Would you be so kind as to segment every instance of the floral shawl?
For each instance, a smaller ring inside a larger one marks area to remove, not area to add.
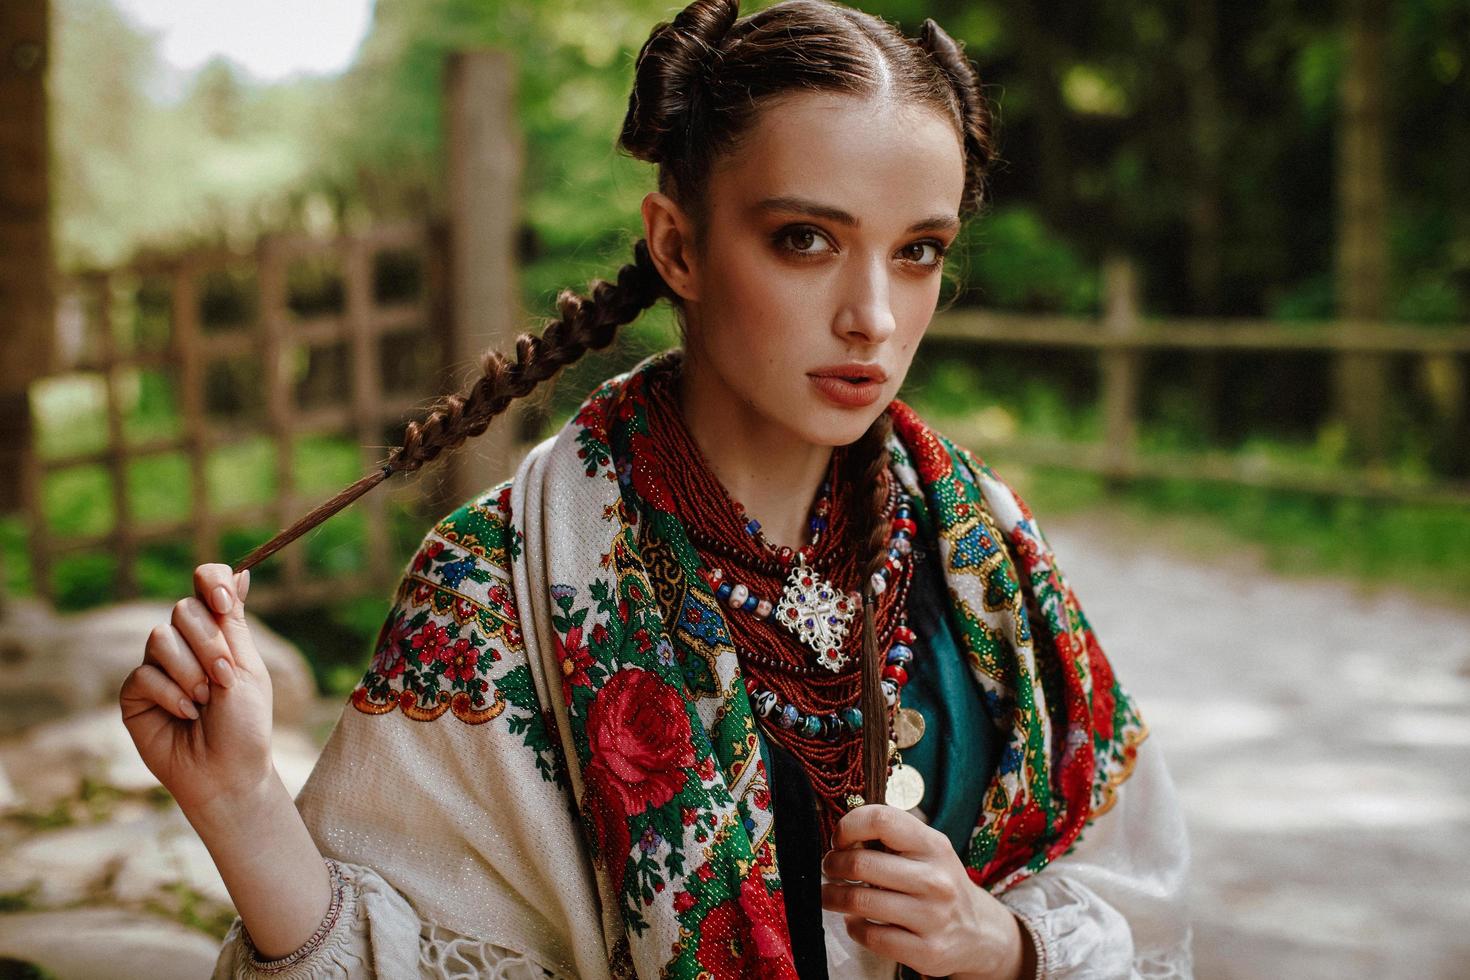
[[[694,977],[795,976],[778,871],[769,787],[724,610],[696,571],[701,564],[657,486],[633,461],[647,435],[645,385],[680,355],[676,349],[655,355],[595,388],[562,431],[531,450],[513,477],[441,520],[411,563],[377,643],[373,662],[297,803],[327,854],[374,865],[428,918],[584,976]],[[1027,505],[982,461],[926,425],[908,405],[893,401],[892,471],[935,531],[957,639],[1006,743],[963,859],[976,883],[998,894],[1064,854],[1128,776],[1147,729],[1117,681]],[[362,762],[385,778],[405,779],[390,805],[339,772]],[[429,836],[438,844],[403,848],[394,839]],[[395,806],[391,820],[373,808]]]

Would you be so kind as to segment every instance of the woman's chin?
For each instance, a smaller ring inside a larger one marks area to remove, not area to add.
[[[882,412],[875,407],[860,411],[835,409],[825,405],[813,405],[805,415],[807,422],[799,431],[805,440],[814,444],[833,447],[850,445],[862,437]]]

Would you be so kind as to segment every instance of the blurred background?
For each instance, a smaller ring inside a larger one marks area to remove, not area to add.
[[[963,233],[937,314],[901,396],[996,467],[1037,512],[1105,647],[1169,758],[1195,840],[1196,974],[1202,977],[1470,977],[1470,766],[1470,13],[1470,0],[1296,2],[871,0],[860,5],[913,33],[931,16],[965,44],[987,84],[1001,150],[985,210]],[[556,296],[629,262],[652,169],[614,151],[639,45],[677,7],[643,0],[480,2],[476,0],[5,0],[0,9],[0,843],[0,975],[119,976],[118,949],[198,977],[234,913],[205,852],[137,759],[116,716],[116,689],[200,561],[234,561],[381,460],[436,395],[465,384],[480,353],[546,321]],[[438,515],[511,472],[525,447],[556,430],[595,383],[675,340],[662,307],[583,360],[446,463],[374,492],[256,569],[250,600],[277,674],[279,765],[297,787],[367,660],[403,564]],[[89,966],[79,930],[112,958]]]

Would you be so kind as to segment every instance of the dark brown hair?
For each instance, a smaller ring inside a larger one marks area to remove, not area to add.
[[[786,0],[740,19],[737,0],[694,0],[670,22],[657,24],[642,47],[618,145],[635,158],[656,164],[659,189],[678,202],[694,219],[698,247],[706,231],[706,192],[713,162],[735,149],[773,97],[817,90],[891,99],[932,108],[950,120],[963,139],[966,175],[960,211],[963,218],[978,210],[992,153],[990,117],[975,69],[958,44],[933,21],[926,19],[914,40],[878,17],[826,0]],[[482,376],[463,393],[443,396],[422,421],[409,422],[403,441],[379,471],[363,478],[245,557],[234,570],[249,568],[352,502],[395,472],[412,472],[483,431],[515,399],[526,395],[589,350],[609,346],[620,328],[664,296],[675,306],[683,330],[682,304],[656,271],[645,240],[637,241],[632,262],[621,267],[614,282],[595,280],[587,297],[564,289],[557,299],[557,315],[538,336],[526,332],[517,337],[514,361],[491,349],[481,359]],[[864,599],[863,651],[864,782],[868,802],[882,802],[886,774],[888,727],[873,626],[872,576],[886,561],[888,529],[881,513],[887,497],[889,417],[885,411],[851,449],[844,477],[872,490],[868,506],[852,524],[852,546],[869,557],[861,580]]]

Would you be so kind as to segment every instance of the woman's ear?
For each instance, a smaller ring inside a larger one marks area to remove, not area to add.
[[[655,190],[644,197],[641,208],[645,231],[652,261],[667,285],[685,301],[697,301],[699,297],[698,283],[700,274],[694,244],[694,230],[692,220],[672,198]]]

